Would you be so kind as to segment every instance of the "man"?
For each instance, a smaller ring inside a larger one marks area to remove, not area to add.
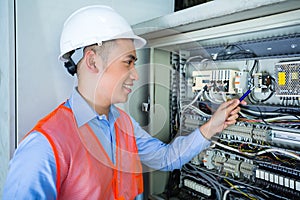
[[[158,170],[169,170],[178,169],[203,150],[209,146],[211,137],[231,124],[235,123],[240,109],[238,100],[233,100],[222,104],[208,122],[187,136],[179,136],[170,144],[166,144],[152,137],[141,128],[138,123],[123,111],[115,107],[115,103],[126,102],[134,82],[139,79],[134,64],[137,58],[135,49],[145,45],[145,40],[135,35],[125,20],[109,7],[101,6],[90,6],[78,10],[66,20],[61,37],[61,50],[60,59],[64,61],[67,69],[72,75],[77,74],[78,80],[78,85],[74,90],[69,99],[43,119],[28,133],[20,144],[10,164],[10,169],[4,191],[4,199],[133,199],[143,192],[143,184],[141,163]]]

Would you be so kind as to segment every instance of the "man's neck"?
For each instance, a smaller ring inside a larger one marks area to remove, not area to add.
[[[105,103],[105,101],[101,101],[102,104],[100,106],[98,103],[98,105],[94,102],[98,102],[94,99],[96,98],[88,98],[90,97],[83,92],[79,90],[81,89],[79,88],[78,87],[78,91],[88,104],[95,110],[97,114],[101,115],[105,115],[107,118],[108,119],[110,107],[112,105],[109,103]]]

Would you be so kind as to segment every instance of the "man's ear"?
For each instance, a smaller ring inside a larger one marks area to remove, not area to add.
[[[100,57],[98,56],[97,55],[93,50],[87,50],[84,55],[85,59],[86,66],[89,71],[93,73],[98,73],[100,69],[99,67],[101,67],[101,63],[99,63]]]

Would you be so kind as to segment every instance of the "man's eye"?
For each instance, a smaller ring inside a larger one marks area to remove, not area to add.
[[[135,62],[132,60],[128,60],[130,61],[125,61],[126,64],[131,65],[131,64],[135,65]]]

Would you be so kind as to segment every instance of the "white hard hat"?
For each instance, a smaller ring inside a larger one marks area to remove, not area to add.
[[[94,44],[100,43],[111,40],[124,38],[133,39],[136,48],[141,48],[146,44],[146,40],[136,35],[133,31],[131,27],[124,18],[117,13],[111,8],[107,6],[96,5],[84,7],[76,11],[65,21],[60,41],[60,52],[59,59],[63,61],[68,61],[62,56],[69,52],[76,49]]]

